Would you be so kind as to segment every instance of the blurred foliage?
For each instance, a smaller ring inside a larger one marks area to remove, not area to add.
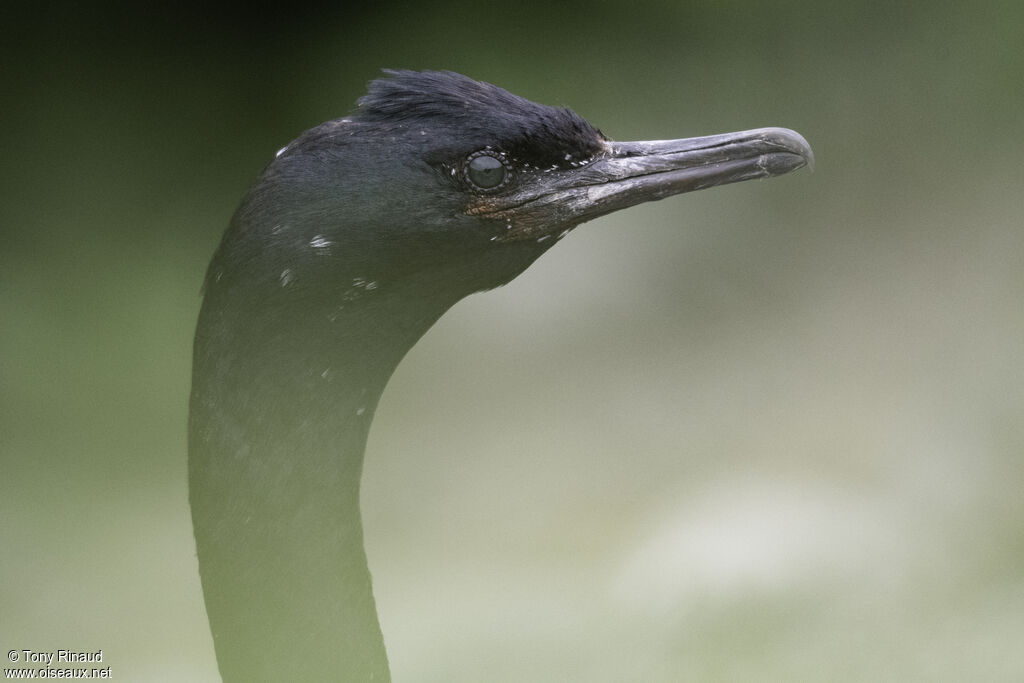
[[[307,127],[346,112],[381,67],[452,68],[542,102],[573,107],[615,139],[678,137],[770,125],[799,129],[816,148],[818,172],[669,200],[583,227],[509,288],[461,304],[409,355],[384,398],[371,439],[364,494],[369,552],[396,680],[840,680],[1016,681],[1024,678],[1023,504],[1024,388],[1024,234],[1020,209],[1024,6],[1017,2],[606,2],[250,5],[243,11],[195,3],[7,3],[2,20],[4,106],[0,252],[0,643],[8,648],[104,650],[117,679],[214,681],[215,669],[199,593],[185,491],[185,438],[191,337],[204,267],[243,190],[276,149]]]

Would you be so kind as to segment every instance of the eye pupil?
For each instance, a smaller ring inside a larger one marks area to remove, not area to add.
[[[482,154],[471,159],[467,168],[468,179],[477,187],[483,189],[492,189],[501,185],[504,181],[507,173],[507,169],[502,161],[494,156]]]

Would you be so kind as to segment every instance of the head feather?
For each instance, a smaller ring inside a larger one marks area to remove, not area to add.
[[[366,95],[360,98],[355,116],[363,121],[381,124],[412,124],[418,122],[449,127],[464,139],[502,149],[531,163],[564,165],[573,160],[589,158],[602,148],[605,138],[601,132],[572,110],[538,104],[488,83],[477,81],[457,73],[446,71],[385,70],[387,76],[370,82]]]

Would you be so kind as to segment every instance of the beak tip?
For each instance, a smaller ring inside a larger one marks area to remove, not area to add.
[[[806,166],[809,172],[813,173],[815,170],[815,159],[813,151],[808,144],[805,153],[802,155],[804,159]]]
[[[815,160],[813,151],[810,145],[802,135],[790,129],[784,128],[767,128],[762,131],[764,140],[780,146],[803,159],[803,164],[812,173],[815,169]]]

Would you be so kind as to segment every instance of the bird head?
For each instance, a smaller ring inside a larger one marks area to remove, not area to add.
[[[702,137],[640,142],[614,142],[572,110],[537,104],[500,88],[449,72],[387,71],[385,77],[372,82],[352,115],[326,122],[306,132],[279,152],[241,206],[229,234],[253,243],[249,250],[256,259],[260,250],[302,263],[319,263],[319,256],[334,256],[354,268],[371,268],[409,274],[428,272],[465,294],[507,283],[578,224],[628,206],[717,185],[783,174],[814,162],[810,147],[799,134],[779,127]]]

